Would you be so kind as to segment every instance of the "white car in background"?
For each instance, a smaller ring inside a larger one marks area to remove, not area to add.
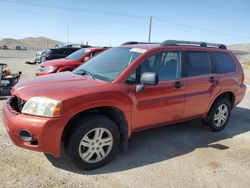
[[[41,51],[37,51],[36,54],[35,63],[41,63],[42,61],[42,54],[46,53],[48,50],[39,50]]]

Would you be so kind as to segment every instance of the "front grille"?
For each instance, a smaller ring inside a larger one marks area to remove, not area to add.
[[[26,101],[25,101],[21,99],[16,96],[12,96],[9,101],[10,107],[17,112],[21,112],[24,105],[25,105]]]

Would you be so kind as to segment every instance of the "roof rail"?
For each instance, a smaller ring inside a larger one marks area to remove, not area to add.
[[[185,41],[171,40],[167,40],[163,42],[162,41],[161,46],[193,46],[208,47],[216,47],[222,49],[227,49],[227,48],[224,44],[208,43],[204,42],[190,41]]]
[[[127,42],[126,42],[122,44],[121,45],[121,46],[125,45],[129,45],[140,44],[159,44],[161,43],[153,42],[143,42],[133,41],[129,41]]]

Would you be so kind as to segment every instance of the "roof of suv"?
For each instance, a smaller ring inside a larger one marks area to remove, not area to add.
[[[182,48],[189,49],[194,49],[213,50],[226,50],[227,48],[224,44],[208,43],[204,42],[188,41],[187,41],[168,40],[165,41],[161,43],[156,43],[138,42],[127,42],[122,44],[121,46],[123,46],[135,48],[139,48],[147,50],[150,50],[159,47],[165,47],[165,48],[169,47],[173,48],[173,47],[178,49],[179,48],[184,49]]]

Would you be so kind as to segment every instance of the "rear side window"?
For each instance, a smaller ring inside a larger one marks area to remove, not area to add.
[[[50,54],[63,54],[64,53],[64,49],[51,49],[50,52]]]
[[[234,63],[228,53],[220,52],[212,52],[211,54],[213,58],[214,63],[216,68],[217,73],[224,74],[222,73],[226,73],[235,72],[236,68]]]
[[[211,72],[211,63],[209,55],[207,52],[187,52],[188,60],[188,66],[187,68],[188,72],[188,76],[196,76],[210,74]]]
[[[67,55],[71,54],[79,49],[75,48],[68,48],[70,49],[65,49],[65,54]]]

